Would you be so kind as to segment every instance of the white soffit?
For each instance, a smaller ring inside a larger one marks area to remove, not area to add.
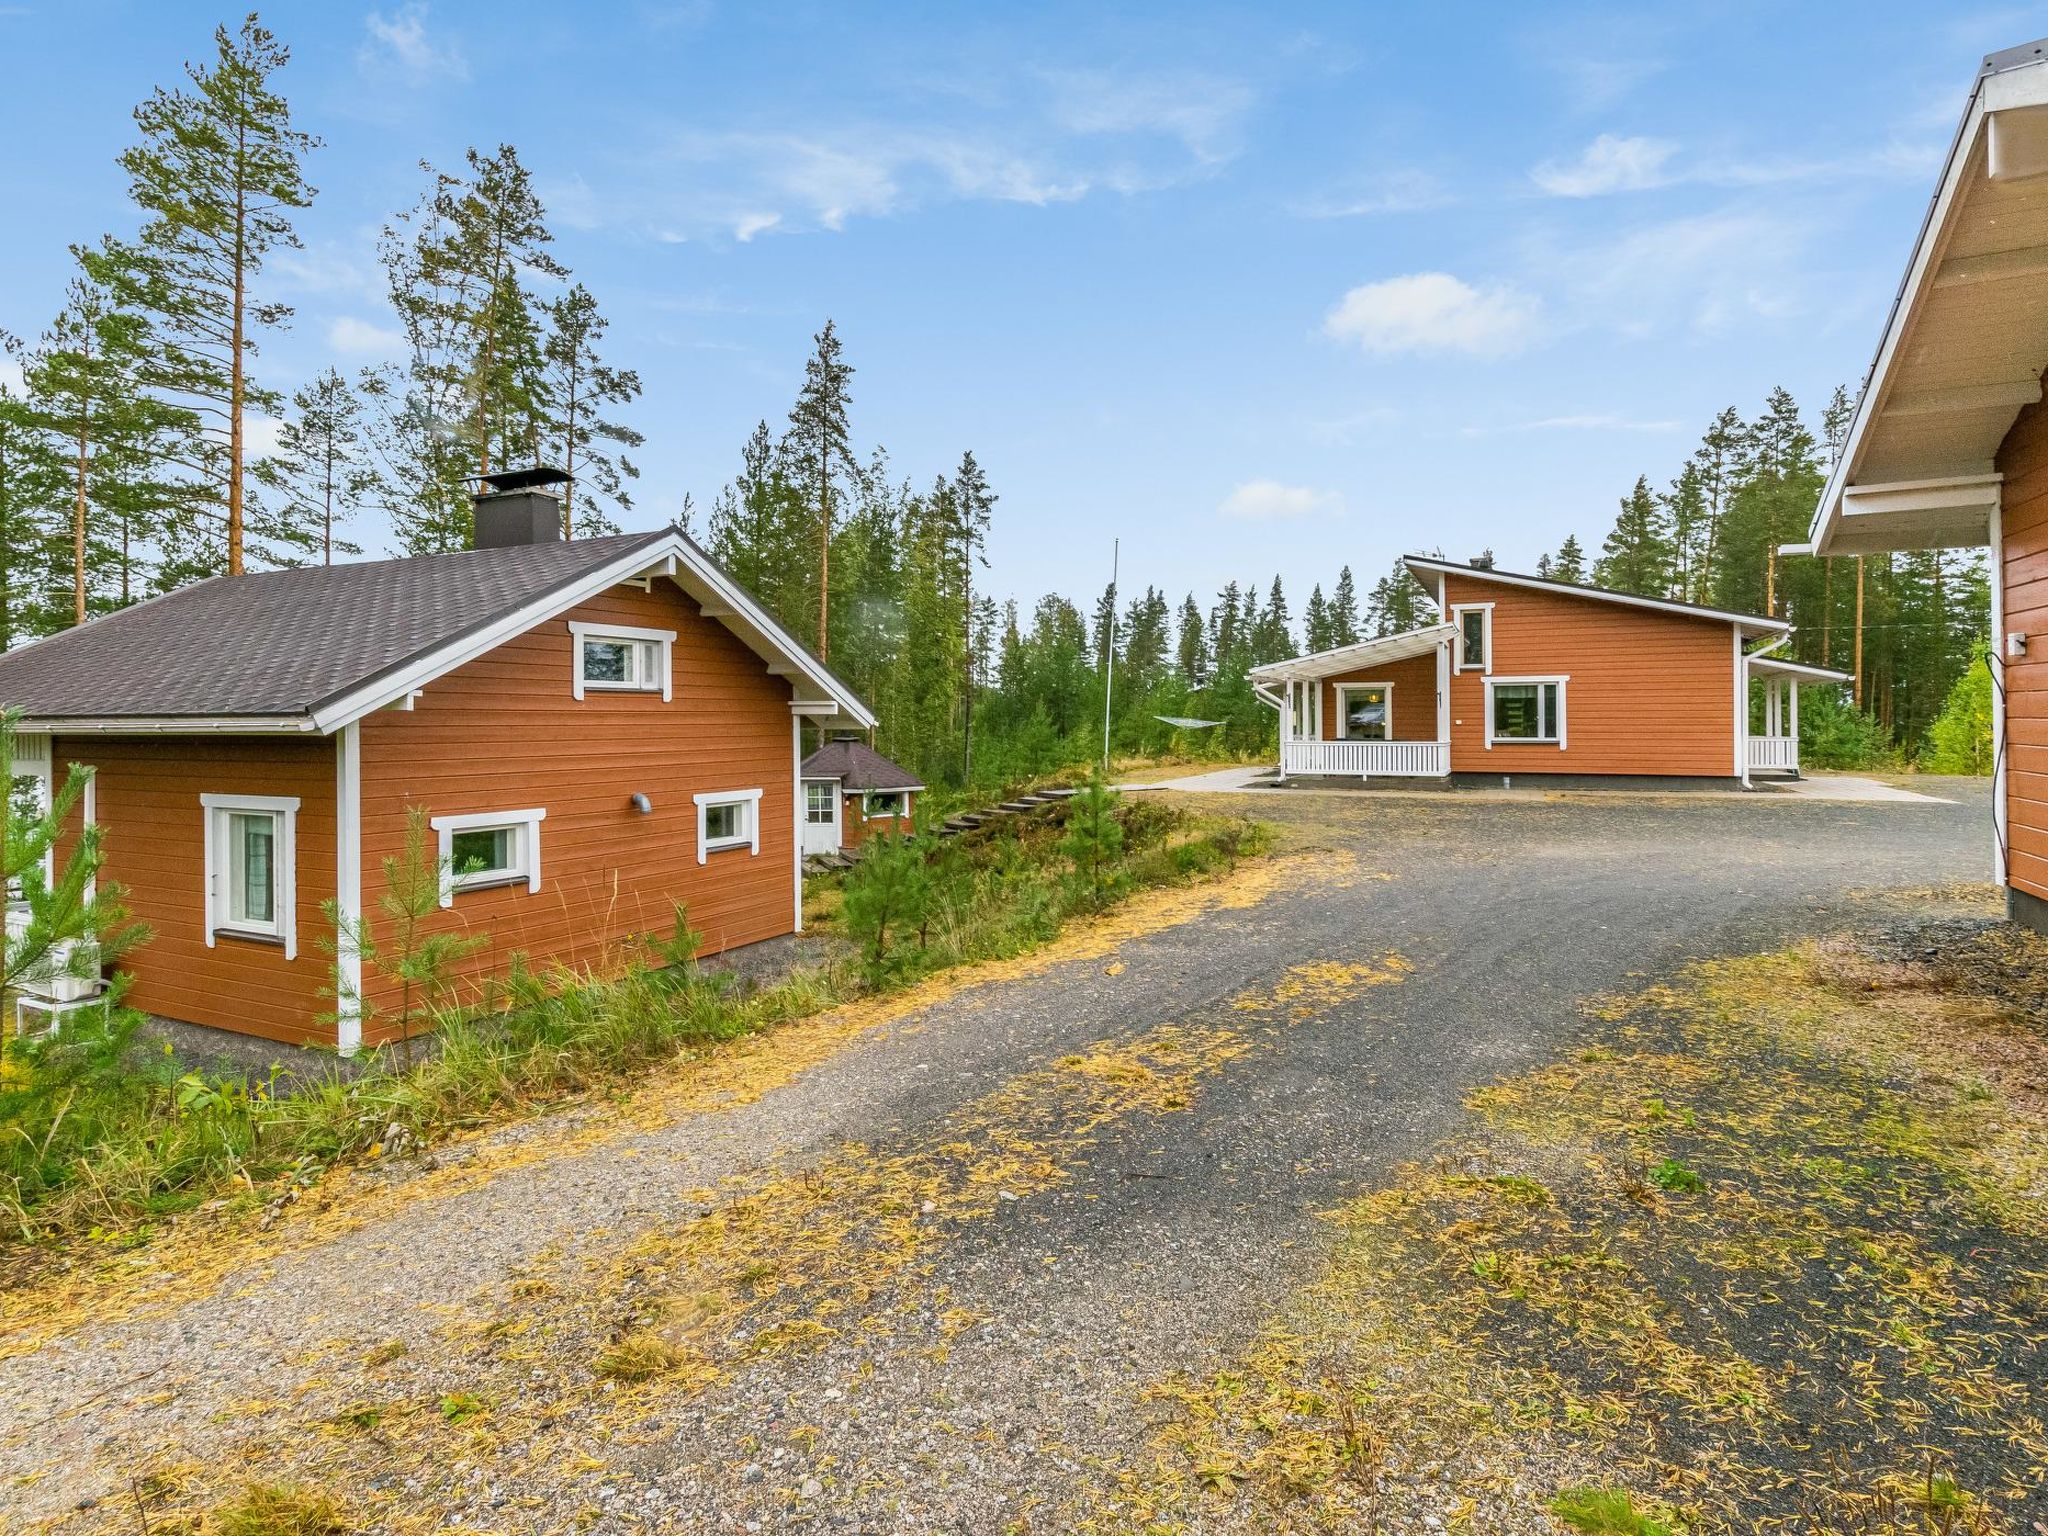
[[[1421,655],[1449,642],[1457,633],[1456,625],[1441,623],[1423,628],[1252,668],[1249,675],[1253,681],[1268,684],[1317,679]]]
[[[1817,552],[1832,555],[1985,543],[1997,493],[1996,451],[2021,410],[2042,399],[2041,372],[2048,359],[2048,55],[2039,44],[1988,59],[1967,109],[1849,432],[1844,455],[1823,494],[1812,533]]]

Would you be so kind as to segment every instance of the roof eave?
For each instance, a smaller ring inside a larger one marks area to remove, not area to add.
[[[1459,575],[1501,584],[1664,612],[1677,616],[1732,624],[1761,633],[1788,631],[1792,627],[1789,621],[1668,600],[1550,580],[1421,556],[1403,557],[1412,572],[1419,568],[1437,575]]]

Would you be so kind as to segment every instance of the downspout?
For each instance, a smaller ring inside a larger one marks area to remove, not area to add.
[[[1278,782],[1285,782],[1285,735],[1288,710],[1283,700],[1272,692],[1262,683],[1253,680],[1251,684],[1254,697],[1274,710],[1279,717],[1278,772]]]

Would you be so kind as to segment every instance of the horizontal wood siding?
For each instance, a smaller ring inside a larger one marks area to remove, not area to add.
[[[55,741],[55,763],[79,762],[96,766],[96,817],[103,830],[106,880],[126,887],[128,907],[153,933],[148,942],[130,952],[122,965],[136,978],[128,999],[135,1007],[164,1017],[283,1041],[332,1043],[335,1029],[318,1021],[334,1004],[321,993],[330,983],[330,962],[318,943],[331,930],[320,908],[336,892],[336,744],[321,738],[66,738]],[[296,957],[288,961],[279,943],[221,935],[211,949],[206,945],[205,822],[201,794],[296,796]]]
[[[362,853],[365,909],[373,908],[384,860],[402,849],[407,806],[442,815],[543,808],[540,891],[518,885],[458,893],[439,921],[489,938],[465,969],[472,980],[501,971],[516,951],[536,964],[610,969],[628,938],[671,928],[674,903],[683,903],[707,954],[789,933],[794,925],[793,745],[789,685],[667,581],[656,580],[650,593],[621,586],[515,638],[427,686],[411,711],[382,711],[361,722]],[[591,692],[580,702],[572,696],[572,621],[675,630],[673,696]],[[759,853],[724,848],[698,863],[696,793],[761,789]],[[394,990],[373,973],[364,980],[371,1002],[388,1008]],[[636,791],[652,800],[651,815],[631,808]]]
[[[1448,604],[1491,602],[1492,610],[1492,676],[1568,676],[1565,750],[1551,744],[1486,745],[1484,677],[1477,669],[1454,673],[1451,680],[1453,772],[1512,774],[1551,773],[1725,777],[1735,774],[1734,627],[1726,622],[1451,575],[1445,577]]]
[[[862,812],[864,795],[857,793],[843,795],[841,810],[842,849],[849,850],[858,846],[869,838],[895,831],[910,832],[914,829],[915,794],[906,794],[904,813],[901,817],[878,817],[871,820],[864,819]]]
[[[2006,789],[2010,884],[2048,900],[2048,414],[2037,404],[2022,411],[2000,449],[1996,467],[2005,477],[2002,494],[2003,629],[2030,635],[2028,655],[2005,659]]]
[[[1437,732],[1436,708],[1437,660],[1433,652],[1346,673],[1322,680],[1322,706],[1323,740],[1344,740],[1337,691],[1339,683],[1384,683],[1392,685],[1393,727],[1392,740],[1435,741]]]

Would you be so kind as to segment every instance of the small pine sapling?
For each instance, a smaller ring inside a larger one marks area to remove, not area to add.
[[[893,832],[869,840],[858,863],[847,876],[843,914],[848,932],[861,949],[870,980],[883,981],[900,960],[903,936],[923,930],[932,896],[932,880],[922,839]]]
[[[366,1038],[387,1016],[387,1010],[372,999],[359,977],[373,969],[397,987],[395,1007],[388,1013],[398,1037],[403,1067],[413,1066],[412,1040],[419,1024],[445,1006],[453,992],[458,964],[488,942],[488,934],[439,931],[429,925],[440,909],[442,892],[453,875],[452,863],[430,850],[431,831],[426,810],[410,806],[403,852],[382,860],[384,886],[375,907],[387,931],[380,938],[370,913],[350,918],[331,900],[322,907],[335,932],[332,940],[322,942],[335,957],[332,994],[338,1003],[330,1022],[349,1017],[358,1021]],[[358,976],[352,979],[343,961],[358,961]]]
[[[1059,846],[1062,854],[1069,858],[1093,905],[1099,908],[1114,891],[1122,875],[1121,855],[1124,839],[1123,827],[1116,814],[1119,797],[1096,768],[1089,780],[1068,802],[1067,828]]]

